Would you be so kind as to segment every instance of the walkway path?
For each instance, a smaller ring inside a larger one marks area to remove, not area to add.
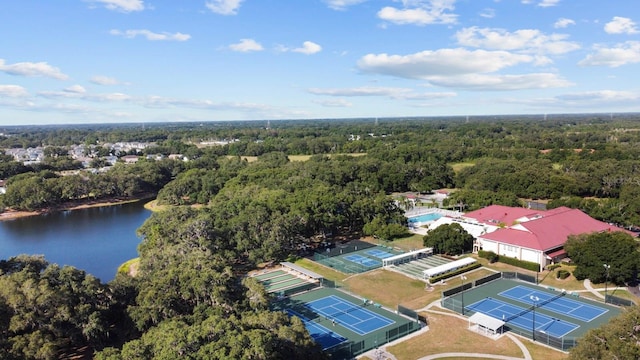
[[[590,292],[597,297],[601,299],[605,298],[604,294],[600,292],[605,290],[606,288],[610,291],[625,289],[634,294],[638,295],[638,289],[634,287],[633,288],[629,287],[629,288],[614,287],[594,288],[589,279],[585,279],[583,283],[583,287],[584,286],[586,290],[580,290],[577,292],[581,292],[586,291]]]
[[[418,359],[419,360],[427,360],[444,358],[457,357],[479,358],[503,360],[533,360],[528,350],[522,342],[515,336],[511,334],[504,334],[508,337],[521,349],[524,357],[514,357],[492,354],[465,353],[461,352],[442,353],[429,355]],[[361,355],[374,360],[396,360],[394,355],[386,351],[386,347],[419,335],[428,330],[428,326],[408,336],[387,344],[377,349],[371,350]],[[467,320],[467,317],[453,313],[438,310],[434,310],[433,307],[439,307],[440,300],[436,300],[423,308],[415,310],[419,312],[428,312],[447,316],[451,316],[466,320]]]

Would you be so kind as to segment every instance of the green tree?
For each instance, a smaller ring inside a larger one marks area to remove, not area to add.
[[[456,222],[451,224],[444,224],[436,228],[429,231],[423,238],[423,242],[424,246],[433,248],[434,253],[438,253],[452,255],[459,255],[472,250],[474,238]]]
[[[593,283],[601,283],[607,280],[607,272],[603,265],[610,266],[608,275],[610,281],[618,285],[623,285],[635,279],[640,265],[638,254],[638,244],[632,236],[621,231],[613,232],[600,232],[569,237],[564,247],[568,255],[576,265],[574,274],[578,280],[589,278]]]
[[[640,358],[640,347],[637,345],[640,340],[640,307],[636,306],[626,308],[623,313],[609,322],[595,329],[590,330],[583,336],[575,347],[570,350],[569,357],[570,360],[589,360],[612,359],[636,359]]]

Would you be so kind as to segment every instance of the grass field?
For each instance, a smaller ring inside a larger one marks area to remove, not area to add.
[[[455,317],[428,312],[423,314],[429,318],[429,331],[393,346],[386,347],[398,360],[413,360],[427,355],[450,352],[464,352],[474,354],[491,354],[523,358],[522,350],[508,337],[503,336],[497,340],[492,340],[467,329],[468,325],[467,321]],[[558,360],[567,359],[567,354],[524,340],[523,342],[531,354],[533,359]],[[463,358],[446,358],[450,359],[465,359]]]
[[[462,169],[476,165],[475,164],[475,162],[461,162],[459,163],[450,163],[449,166],[451,166],[454,172],[457,173],[461,171]]]
[[[314,155],[287,155],[289,161],[307,161]],[[329,157],[339,155],[346,155],[356,157],[363,156],[367,153],[345,153],[343,154],[321,154]],[[240,158],[249,162],[253,162],[258,160],[258,156],[241,156]],[[232,155],[228,155],[227,158],[233,158],[237,156]]]

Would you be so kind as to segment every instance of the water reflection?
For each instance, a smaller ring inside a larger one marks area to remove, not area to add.
[[[140,241],[135,232],[149,216],[150,212],[143,207],[143,201],[129,204],[60,212],[0,222],[0,258],[4,259],[21,254],[44,254],[47,260],[61,265],[71,265],[84,270],[98,277],[104,282],[112,279],[118,266],[125,261],[138,255],[136,249]]]

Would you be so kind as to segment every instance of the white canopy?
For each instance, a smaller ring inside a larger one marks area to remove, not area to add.
[[[503,321],[484,314],[477,312],[468,319],[470,324],[477,324],[479,326],[488,330],[494,334],[506,323]]]
[[[476,262],[477,260],[471,257],[466,257],[449,263],[448,263],[428,269],[423,271],[423,278],[428,279],[432,277],[437,275],[446,273],[471,264]]]

